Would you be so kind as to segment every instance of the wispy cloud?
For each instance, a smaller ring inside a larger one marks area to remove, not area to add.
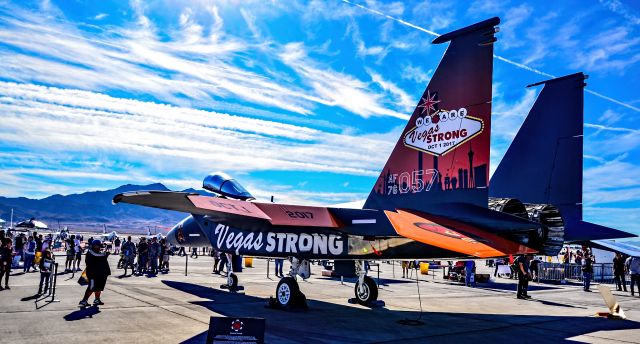
[[[421,67],[415,66],[411,64],[408,64],[403,67],[403,71],[401,75],[402,79],[410,80],[420,85],[426,85],[430,80],[433,74],[433,69],[429,69],[428,71],[424,71]]]
[[[405,120],[410,117],[406,114],[392,110],[381,104],[382,96],[369,92],[370,84],[346,74],[322,69],[312,60],[308,58],[307,50],[302,42],[288,43],[279,54],[282,61],[304,78],[305,83],[312,87],[324,105],[341,107],[353,113],[366,117],[380,115],[390,116]]]
[[[634,233],[640,236],[640,228],[637,223],[640,223],[640,208],[636,207],[630,207],[626,208],[620,207],[598,207],[590,206],[584,208],[584,218],[589,221],[602,224],[606,224],[614,228]]]
[[[583,68],[592,71],[623,71],[640,60],[640,53],[633,53],[640,44],[640,39],[628,29],[623,27],[616,27],[609,30],[602,32],[599,37],[593,39],[587,44],[581,47],[581,51],[576,54],[573,66],[576,68]]]
[[[634,12],[632,8],[628,6],[619,0],[600,0],[600,3],[604,5],[608,9],[614,13],[621,15],[624,18],[628,20],[630,24],[636,25],[640,25],[640,16],[638,13]]]
[[[411,97],[403,90],[394,83],[384,79],[382,75],[371,70],[367,70],[367,72],[371,77],[373,82],[377,84],[384,90],[390,93],[395,97],[394,101],[398,104],[398,106],[408,113],[412,112],[417,102],[416,97]]]
[[[117,98],[92,92],[0,82],[0,112],[4,120],[0,132],[3,144],[38,152],[43,155],[61,156],[67,159],[81,161],[87,156],[101,156],[122,161],[135,161],[141,171],[141,176],[126,175],[132,182],[137,179],[148,180],[170,173],[180,176],[206,175],[212,168],[233,171],[280,170],[326,172],[356,175],[376,176],[393,143],[365,135],[332,134],[305,127],[247,118],[220,113]],[[32,175],[55,176],[36,164],[30,168]],[[80,172],[58,165],[68,177]],[[103,172],[108,169],[91,171],[105,179]],[[25,121],[38,122],[36,127],[24,125]],[[13,175],[28,172],[17,169]],[[12,160],[0,157],[5,164]]]
[[[342,0],[343,2],[360,8],[370,13],[375,14],[409,27],[410,27],[436,37],[441,35],[434,31],[411,23],[376,10],[366,7],[362,5],[353,3],[347,0]],[[504,57],[494,54],[494,58],[498,60],[509,64],[521,69],[529,71],[539,75],[551,78],[555,78],[555,75],[545,72],[527,65],[524,63],[520,63]],[[594,91],[587,89],[586,92],[608,101],[610,101],[628,108],[635,111],[640,112],[640,108]]]
[[[526,4],[522,4],[518,6],[510,8],[505,14],[504,19],[501,25],[501,45],[506,49],[520,47],[525,44],[525,41],[517,37],[517,29],[528,20],[533,11],[531,7]]]
[[[614,124],[614,123],[618,122],[621,118],[620,114],[615,111],[611,109],[607,109],[598,119],[599,121],[603,122],[608,125]]]
[[[536,98],[537,93],[535,89],[530,88],[524,89],[520,97],[512,101],[505,100],[501,90],[500,84],[494,84],[494,94],[492,114],[493,118],[491,124],[492,143],[490,154],[490,176],[497,169],[498,165],[516,134],[524,121]]]
[[[318,105],[341,107],[348,111],[358,107],[357,115],[399,115],[394,111],[381,108],[373,113],[346,99],[337,102],[331,94],[343,89],[345,78],[354,84],[365,84],[355,77],[333,71],[306,56],[307,65],[314,65],[316,71],[324,71],[333,78],[319,88],[302,89],[282,80],[272,80],[273,74],[266,76],[258,71],[241,68],[232,62],[237,54],[248,49],[264,50],[263,42],[250,42],[231,36],[224,31],[224,23],[215,6],[206,8],[213,20],[205,27],[197,21],[193,11],[187,8],[180,15],[179,30],[172,32],[169,41],[157,34],[152,21],[144,15],[144,5],[134,2],[138,20],[137,26],[129,29],[112,29],[94,38],[89,38],[68,23],[55,21],[48,17],[35,15],[17,8],[11,8],[11,15],[0,11],[4,23],[0,38],[4,44],[20,50],[0,50],[0,56],[4,62],[0,68],[0,72],[5,78],[25,82],[37,82],[77,88],[108,91],[112,89],[151,94],[159,100],[186,106],[229,98],[246,101],[261,107],[273,107],[290,112],[306,115],[312,114]],[[305,79],[307,85],[314,85],[316,73],[309,73],[309,68],[301,69],[292,68],[293,72],[304,71],[293,76]],[[367,98],[377,102],[388,96],[383,93],[374,93],[364,87],[356,87]],[[255,20],[248,11],[244,10],[245,19],[252,23],[254,35],[259,35]],[[270,54],[275,54],[281,47],[275,46],[266,50]]]

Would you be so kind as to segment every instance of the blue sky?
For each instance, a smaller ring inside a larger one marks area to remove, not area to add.
[[[261,199],[273,195],[281,202],[336,204],[365,198],[447,46],[429,44],[435,36],[495,15],[503,19],[495,50],[492,138],[492,171],[496,167],[540,90],[524,88],[527,84],[580,71],[589,75],[585,106],[585,168],[584,191],[585,219],[640,233],[640,122],[640,6],[630,1],[478,1],[474,2],[426,1],[389,2],[363,1],[119,1],[0,1],[0,191],[1,195],[37,197],[111,188],[126,183],[145,184],[159,181],[174,189],[200,186],[202,178],[210,172],[225,169]]]

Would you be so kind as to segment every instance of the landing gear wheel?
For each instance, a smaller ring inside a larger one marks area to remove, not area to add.
[[[280,307],[287,308],[298,303],[301,298],[298,284],[294,278],[290,277],[283,277],[279,282],[276,289],[276,301]]]
[[[230,290],[234,290],[237,289],[238,285],[238,280],[237,276],[234,273],[230,273],[228,277],[227,278],[227,285]]]
[[[368,305],[377,300],[378,296],[378,288],[374,280],[368,276],[364,276],[363,283],[361,287],[359,280],[356,284],[354,290],[356,299],[360,304],[364,305]]]

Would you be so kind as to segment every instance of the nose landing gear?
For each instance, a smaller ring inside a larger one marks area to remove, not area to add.
[[[232,266],[232,255],[228,253],[227,254],[227,262],[226,266],[227,272],[227,283],[220,286],[220,288],[224,289],[228,289],[230,291],[237,291],[240,289],[238,285],[238,277],[231,271],[233,271]]]

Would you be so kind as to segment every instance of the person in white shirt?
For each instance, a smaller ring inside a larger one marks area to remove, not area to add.
[[[73,265],[73,270],[76,271],[81,271],[80,266],[83,250],[81,246],[81,242],[77,236],[74,240],[75,257]]]
[[[631,286],[631,295],[634,296],[634,286],[637,284],[639,297],[640,297],[640,257],[632,257],[627,258],[625,264],[626,270],[629,272],[631,280],[630,284]]]

